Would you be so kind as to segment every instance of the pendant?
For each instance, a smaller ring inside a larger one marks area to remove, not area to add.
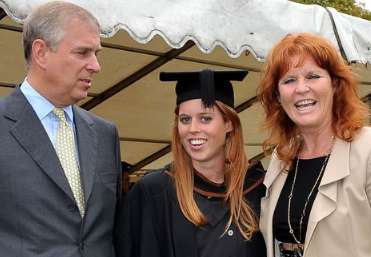
[[[304,250],[304,246],[302,246],[298,245],[297,251],[300,257],[301,256],[302,257],[303,255]]]

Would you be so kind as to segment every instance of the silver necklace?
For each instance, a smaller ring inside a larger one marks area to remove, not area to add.
[[[313,187],[312,188],[305,202],[303,210],[301,214],[299,226],[299,239],[295,236],[290,220],[291,220],[290,216],[291,210],[291,203],[293,196],[293,191],[295,186],[298,168],[299,160],[299,155],[298,153],[297,159],[294,177],[293,182],[289,196],[288,205],[288,219],[289,231],[290,233],[293,237],[297,244],[298,248],[298,254],[303,257],[304,248],[303,246],[299,246],[303,243],[301,242],[302,230],[302,224],[305,214],[307,206],[312,195],[323,173],[329,157],[331,153],[332,149],[332,143],[331,143],[334,137],[333,135],[330,140],[330,146],[328,150],[327,149],[327,154],[322,166],[322,167]],[[300,152],[301,148],[300,148],[298,152]]]

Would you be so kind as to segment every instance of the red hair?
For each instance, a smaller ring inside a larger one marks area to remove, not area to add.
[[[300,132],[295,124],[283,110],[278,99],[279,94],[278,89],[278,82],[287,71],[292,67],[291,58],[298,55],[301,59],[298,64],[299,68],[308,56],[312,56],[317,65],[328,72],[332,80],[332,84],[336,89],[333,97],[334,103],[332,110],[332,128],[337,137],[349,142],[353,140],[360,128],[366,125],[365,120],[370,115],[367,107],[359,98],[357,93],[358,85],[356,77],[351,68],[339,54],[333,44],[325,38],[308,33],[302,33],[297,35],[289,34],[282,39],[272,48],[267,61],[263,70],[260,84],[258,88],[258,97],[264,109],[266,116],[262,124],[262,129],[268,130],[268,137],[263,143],[264,152],[267,154],[270,148],[277,145],[276,150],[277,156],[285,163],[290,163],[292,167],[292,162],[300,143],[297,139]]]
[[[217,100],[212,108],[218,108],[221,112],[225,122],[230,121],[234,129],[227,134],[224,147],[225,159],[225,164],[224,166],[227,189],[226,195],[223,200],[224,204],[228,203],[230,206],[230,219],[225,229],[225,233],[233,222],[234,222],[246,240],[249,240],[254,232],[258,230],[258,226],[254,211],[244,199],[243,188],[246,174],[248,167],[248,162],[244,147],[243,131],[240,119],[236,111],[231,107]],[[179,204],[182,211],[185,217],[196,226],[201,226],[209,222],[198,207],[193,195],[194,177],[194,172],[190,156],[185,150],[180,140],[178,125],[179,106],[176,106],[173,127],[172,150],[174,158],[172,165],[172,173],[174,174],[176,191]]]

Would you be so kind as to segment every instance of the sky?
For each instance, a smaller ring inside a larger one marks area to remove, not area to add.
[[[366,9],[371,11],[371,0],[356,0],[356,2],[365,3],[365,7]]]

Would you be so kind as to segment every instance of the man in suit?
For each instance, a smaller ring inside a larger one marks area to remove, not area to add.
[[[80,100],[85,98],[92,82],[92,76],[101,70],[96,55],[101,48],[99,35],[100,27],[98,22],[91,13],[76,5],[65,2],[49,2],[35,8],[29,15],[24,23],[23,41],[28,73],[26,79],[7,96],[0,100],[0,196],[1,200],[0,217],[0,255],[8,257],[52,257],[56,256],[71,257],[83,256],[94,257],[114,257],[113,230],[115,215],[121,196],[121,163],[118,134],[115,125],[96,116],[74,105]],[[81,197],[77,197],[66,171],[65,165],[57,151],[60,147],[58,136],[60,124],[68,127],[76,141],[72,145],[77,182],[81,191]],[[62,123],[62,118],[57,117],[53,111],[56,107],[62,109],[68,124]]]

